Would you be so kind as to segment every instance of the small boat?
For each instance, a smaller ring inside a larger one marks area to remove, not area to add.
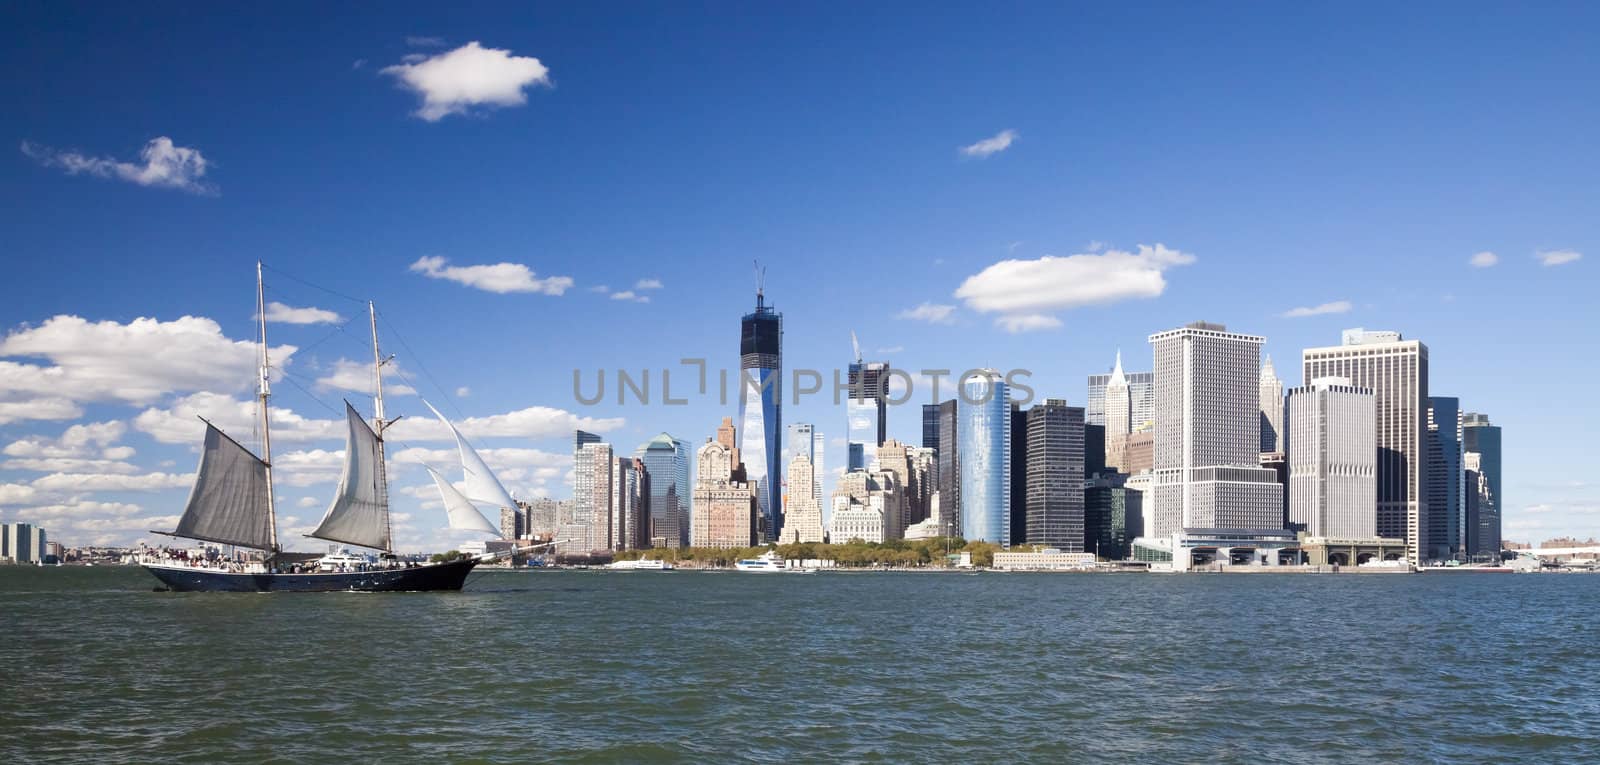
[[[670,571],[675,569],[672,565],[662,560],[638,559],[636,560],[625,560],[612,562],[608,567],[613,570],[620,570],[631,571],[635,570],[646,571]]]
[[[753,559],[742,559],[736,562],[735,569],[740,572],[759,573],[776,573],[784,571],[784,559],[774,551],[770,550]]]

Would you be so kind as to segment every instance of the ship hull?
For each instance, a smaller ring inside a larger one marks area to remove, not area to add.
[[[470,558],[415,567],[340,573],[233,573],[194,568],[145,565],[145,569],[174,591],[187,592],[352,592],[460,591],[478,560]]]

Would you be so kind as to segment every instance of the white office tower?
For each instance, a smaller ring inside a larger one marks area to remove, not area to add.
[[[791,464],[794,457],[803,455],[810,461],[813,474],[812,496],[820,504],[822,500],[822,479],[825,474],[824,460],[825,442],[823,433],[816,431],[813,425],[808,423],[789,425],[787,441],[783,448],[785,464]],[[791,496],[798,493],[800,489],[785,482],[785,493]]]
[[[1343,377],[1355,386],[1373,390],[1376,408],[1377,488],[1377,536],[1406,539],[1409,562],[1417,566],[1421,560],[1419,542],[1428,538],[1424,472],[1427,457],[1428,349],[1421,341],[1405,341],[1398,332],[1372,332],[1354,329],[1344,331],[1341,345],[1303,350],[1303,379],[1312,380],[1324,377]]]
[[[1260,372],[1259,393],[1261,427],[1260,452],[1265,453],[1281,453],[1286,451],[1286,436],[1284,430],[1284,390],[1282,382],[1277,376],[1269,354],[1265,359]]]
[[[795,488],[814,484],[813,464],[807,454],[799,453],[792,458],[787,469],[787,478],[790,488],[786,498],[785,515],[779,542],[783,544],[815,542],[824,542],[824,528],[821,505],[816,497],[802,489]]]
[[[1225,325],[1199,322],[1150,336],[1155,367],[1154,529],[1146,529],[1146,536],[1167,537],[1186,529],[1283,529],[1283,495],[1274,470],[1259,466],[1261,436],[1259,378],[1262,337],[1227,332]]]
[[[1332,377],[1313,380],[1309,385],[1291,390],[1288,397],[1289,522],[1291,530],[1307,532],[1308,536],[1349,540],[1371,539],[1376,536],[1377,465],[1375,396],[1370,389],[1353,387],[1348,379]]]
[[[1104,389],[1103,399],[1106,466],[1124,472],[1127,466],[1126,451],[1128,436],[1133,430],[1130,388],[1123,370],[1121,355],[1118,350],[1114,369]]]

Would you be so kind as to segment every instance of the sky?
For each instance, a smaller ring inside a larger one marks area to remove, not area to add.
[[[518,497],[571,496],[571,429],[593,429],[626,453],[663,430],[699,445],[737,405],[697,394],[693,359],[736,370],[739,316],[753,308],[759,259],[768,303],[784,313],[784,364],[832,373],[850,362],[852,330],[869,358],[907,369],[1024,368],[1037,394],[1083,405],[1086,375],[1107,371],[1119,349],[1131,370],[1150,368],[1149,334],[1202,319],[1261,336],[1287,386],[1300,384],[1300,349],[1338,343],[1342,328],[1393,329],[1429,345],[1434,395],[1453,395],[1505,428],[1505,538],[1600,535],[1600,484],[1589,436],[1600,428],[1594,395],[1600,150],[1596,8],[1589,4],[1061,4],[539,4],[196,6],[190,4],[8,3],[0,12],[0,217],[0,521],[34,520],[65,544],[131,544],[175,523],[190,486],[204,416],[253,446],[255,262],[264,262],[274,381],[274,451],[282,532],[298,548],[331,499],[339,468],[341,398],[372,414],[367,300],[375,301],[391,372],[389,457],[400,548],[434,550],[454,542],[422,463],[459,474],[443,427],[429,421],[424,396],[459,424]],[[844,409],[822,394],[785,407],[784,423],[811,422],[829,438],[827,466],[844,465]],[[918,444],[927,380],[918,378],[909,403],[890,411],[890,436]],[[616,370],[653,378],[651,404],[615,401]],[[574,397],[575,369],[588,392],[606,369],[609,399],[591,407]],[[688,403],[660,403],[664,369]]]

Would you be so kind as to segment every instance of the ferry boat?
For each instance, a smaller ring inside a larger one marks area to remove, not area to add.
[[[662,560],[642,559],[626,560],[612,562],[607,568],[617,570],[668,571],[674,570],[674,566]]]
[[[769,550],[756,558],[738,560],[735,565],[736,570],[740,572],[757,573],[778,573],[784,571],[784,559],[773,550]]]
[[[180,553],[142,554],[138,563],[171,590],[248,592],[407,591],[460,590],[472,568],[501,554],[461,557],[437,563],[402,562],[394,553],[382,433],[398,419],[385,419],[382,368],[387,362],[379,350],[375,307],[369,301],[375,385],[375,417],[371,425],[346,401],[346,458],[336,494],[310,538],[378,551],[374,559],[344,553],[326,556],[313,565],[307,556],[285,552],[279,542],[275,511],[270,432],[270,372],[262,266],[257,263],[258,368],[258,409],[262,456],[257,455],[202,418],[206,426],[195,483],[175,529],[153,533],[260,551],[251,561],[216,561]],[[516,504],[453,425],[434,409],[456,440],[471,501],[429,466],[442,494],[450,527],[500,537],[500,532],[471,502],[477,501],[505,508]]]

